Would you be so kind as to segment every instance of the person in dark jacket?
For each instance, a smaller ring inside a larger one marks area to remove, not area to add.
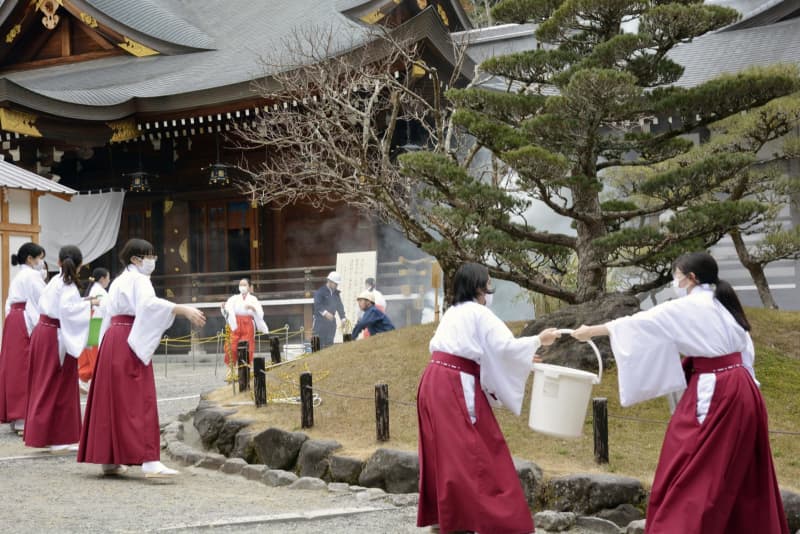
[[[354,328],[352,335],[352,339],[357,339],[357,337],[362,330],[366,330],[370,336],[383,332],[394,330],[395,328],[389,317],[376,307],[374,301],[375,298],[372,292],[364,291],[358,296],[357,301],[360,309],[362,310],[363,314]]]
[[[345,312],[338,287],[341,282],[341,275],[335,271],[331,271],[327,278],[326,284],[319,288],[314,294],[314,308],[313,331],[319,338],[320,342],[320,348],[324,348],[333,344],[337,326],[335,314],[338,312],[340,321],[345,321]]]

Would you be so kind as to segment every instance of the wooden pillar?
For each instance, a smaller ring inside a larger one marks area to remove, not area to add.
[[[249,364],[249,343],[246,341],[239,341],[237,351],[238,358],[237,358],[239,389],[240,392],[249,391],[249,373],[250,369]]]
[[[314,423],[313,404],[312,373],[307,372],[300,374],[301,418],[301,428],[312,428]]]
[[[276,364],[281,363],[280,344],[280,339],[277,337],[270,337],[270,346],[271,360],[272,364]]]
[[[378,441],[387,441],[390,439],[389,426],[389,409],[388,384],[375,384],[375,391],[376,425],[376,436]]]
[[[608,427],[608,419],[607,398],[593,398],[593,425],[594,447],[595,462],[601,464],[609,462]]]
[[[255,406],[258,407],[266,405],[267,403],[266,376],[265,373],[265,358],[261,356],[254,358],[253,362],[254,384],[254,394]]]

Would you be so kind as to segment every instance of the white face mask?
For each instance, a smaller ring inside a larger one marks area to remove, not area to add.
[[[492,293],[488,293],[484,295],[485,299],[485,306],[487,307],[491,307],[493,302],[493,295]]]
[[[243,295],[248,293],[248,287],[246,286],[239,286],[239,292]]]
[[[682,298],[680,297],[684,297],[688,295],[688,289],[684,287],[684,288],[680,287],[679,284],[679,280],[675,279],[673,279],[672,284],[672,288],[677,297]]]
[[[156,260],[152,258],[143,258],[141,264],[136,266],[138,271],[142,274],[149,276],[154,270],[156,264]]]

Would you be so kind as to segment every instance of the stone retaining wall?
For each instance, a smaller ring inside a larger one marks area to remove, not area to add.
[[[293,489],[321,489],[357,492],[360,499],[386,499],[398,506],[415,505],[419,476],[418,453],[379,448],[365,461],[339,454],[342,445],[332,440],[315,440],[300,432],[289,432],[275,427],[257,433],[248,428],[252,421],[236,418],[234,410],[225,410],[206,400],[202,400],[193,415],[193,423],[199,434],[202,444],[210,451],[199,451],[183,443],[183,422],[177,421],[164,427],[163,434],[165,451],[174,461],[243,476],[273,486],[288,486]],[[529,505],[535,510],[545,510],[534,515],[538,532],[601,532],[635,534],[643,531],[647,494],[639,480],[633,478],[608,474],[574,474],[545,480],[541,468],[527,460],[513,459]],[[781,491],[791,532],[800,532],[800,495]]]

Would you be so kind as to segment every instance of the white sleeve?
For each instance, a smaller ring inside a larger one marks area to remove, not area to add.
[[[613,320],[607,323],[612,351],[617,365],[620,402],[622,406],[627,406],[687,388],[676,340],[681,336],[679,319],[682,313],[680,300],[670,301],[634,315]]]
[[[517,415],[520,414],[527,381],[532,370],[533,358],[541,343],[538,336],[515,338],[506,325],[489,310],[486,310],[485,316],[480,319],[481,328],[485,329],[483,333],[484,355],[481,360],[481,385],[487,395],[498,400],[507,408]]]
[[[73,284],[62,289],[59,301],[60,339],[67,354],[77,359],[86,346],[89,332],[90,310],[91,306],[89,301],[82,299],[78,290]]]
[[[264,320],[264,312],[263,307],[255,296],[251,295],[250,296],[254,305],[256,309],[253,313],[253,317],[255,325],[257,331],[265,334],[269,333],[269,329]]]
[[[160,342],[163,332],[171,326],[175,318],[174,312],[175,303],[156,297],[152,284],[149,279],[143,276],[136,276],[134,283],[135,300],[136,310],[134,322],[128,340],[128,344],[140,360],[146,365],[150,363],[153,354]]]
[[[226,317],[226,321],[231,331],[235,331],[238,326],[236,318],[235,309],[234,299],[238,295],[230,296],[225,305]]]

